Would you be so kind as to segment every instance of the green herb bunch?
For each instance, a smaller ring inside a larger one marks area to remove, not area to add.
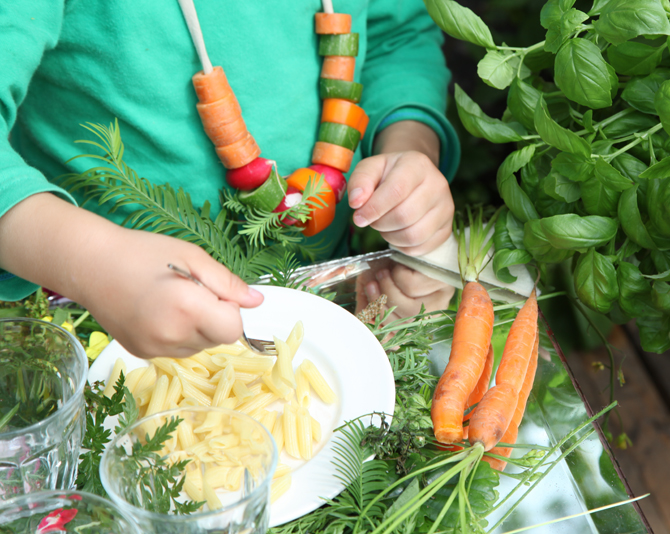
[[[512,282],[509,266],[535,261],[543,272],[547,265],[571,260],[577,296],[588,307],[621,323],[636,318],[644,350],[660,352],[670,349],[670,109],[670,60],[668,49],[670,3],[666,0],[598,0],[579,10],[575,0],[549,0],[542,9],[539,22],[546,31],[546,40],[525,48],[496,44],[486,23],[472,11],[451,0],[424,0],[432,19],[451,36],[487,49],[478,66],[478,76],[488,85],[507,92],[507,108],[501,119],[490,117],[457,85],[454,94],[459,117],[469,133],[496,143],[516,143],[516,150],[505,159],[497,173],[497,188],[507,208],[496,221],[494,268],[500,280]]]

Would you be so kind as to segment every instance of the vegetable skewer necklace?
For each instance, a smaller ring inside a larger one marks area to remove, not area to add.
[[[226,179],[229,185],[240,190],[239,200],[253,210],[271,212],[284,212],[302,200],[302,194],[308,187],[312,188],[320,181],[322,186],[316,196],[318,200],[305,224],[289,216],[282,218],[282,224],[300,226],[305,237],[315,235],[330,225],[335,217],[335,206],[342,198],[346,189],[345,173],[349,171],[355,151],[365,132],[369,119],[361,107],[357,105],[361,98],[363,86],[354,81],[355,59],[358,52],[358,33],[351,33],[351,15],[334,13],[331,0],[323,0],[324,12],[315,14],[315,30],[319,38],[318,54],[324,56],[318,90],[323,103],[320,128],[312,153],[312,167],[298,169],[285,179],[278,174],[275,161],[260,157],[261,151],[242,118],[241,108],[221,66],[213,67],[208,57],[193,0],[178,0],[203,69],[191,78],[199,101],[197,107],[206,134],[214,144],[217,155],[227,170]]]

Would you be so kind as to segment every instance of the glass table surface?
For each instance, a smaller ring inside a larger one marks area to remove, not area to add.
[[[586,438],[531,490],[520,504],[493,532],[501,533],[624,501],[633,496],[599,425],[596,421],[555,453],[556,459],[581,436]],[[403,255],[391,250],[317,264],[299,269],[298,276],[306,278],[308,285],[333,293],[335,302],[354,313],[360,311],[368,301],[366,293],[371,291],[373,299],[377,273],[391,274],[402,282],[404,292],[429,296],[403,300],[398,309],[403,308],[407,316],[418,314],[423,301],[428,311],[445,309],[458,290],[442,281],[414,271],[403,264]],[[553,447],[565,436],[595,413],[585,400],[564,356],[545,320],[540,318],[540,349],[537,373],[517,442]],[[534,528],[533,533],[572,533],[632,534],[653,532],[636,502],[542,527]],[[430,353],[431,371],[439,376],[445,367],[450,351],[450,335],[438,335]],[[529,487],[525,487],[487,518],[491,526],[505,516],[510,506]],[[518,484],[518,480],[501,475],[498,491],[502,500]],[[504,334],[494,345],[497,355],[504,343]],[[505,301],[522,299],[506,291]],[[506,471],[513,473],[519,469],[509,464]],[[495,290],[492,295],[494,302],[501,296]],[[394,305],[393,296],[389,295],[388,306]]]

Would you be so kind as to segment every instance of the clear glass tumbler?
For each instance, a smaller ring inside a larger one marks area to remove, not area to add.
[[[185,407],[163,412],[141,419],[116,436],[102,457],[101,466],[101,481],[110,498],[125,512],[133,517],[143,532],[161,534],[263,534],[268,528],[270,508],[270,487],[278,456],[273,438],[261,424],[245,414],[221,408],[203,407]],[[162,445],[151,446],[162,433],[166,438]],[[167,493],[176,487],[181,489],[171,498]],[[192,508],[189,513],[179,513],[189,503]]]
[[[127,517],[110,501],[89,493],[72,491],[41,491],[17,497],[5,502],[0,502],[0,532],[14,534],[76,533],[81,534],[141,534],[132,519]]]
[[[16,495],[43,490],[72,488],[76,477],[79,453],[85,426],[84,391],[88,370],[88,363],[84,349],[76,338],[60,327],[37,319],[0,319],[0,500],[6,500]]]

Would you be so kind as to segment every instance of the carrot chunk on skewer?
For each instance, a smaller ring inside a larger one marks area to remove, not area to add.
[[[221,66],[215,66],[210,74],[205,74],[201,70],[193,76],[192,80],[198,99],[201,103],[211,103],[234,95]]]
[[[352,150],[327,142],[317,141],[314,146],[312,157],[312,163],[317,164],[328,165],[345,173],[350,169],[354,154]]]
[[[369,120],[368,116],[361,107],[349,101],[342,99],[324,99],[323,102],[321,122],[329,122],[347,125],[358,130],[361,134],[361,138],[364,136]]]
[[[216,147],[216,152],[219,158],[227,169],[232,169],[241,167],[249,163],[259,156],[261,152],[253,137],[247,133],[246,137],[236,142],[226,146]]]
[[[351,56],[325,56],[323,60],[321,74],[321,78],[341,80],[353,82],[354,78],[356,58]]]
[[[345,34],[351,32],[351,15],[339,13],[316,13],[315,18],[315,32],[318,34]]]

